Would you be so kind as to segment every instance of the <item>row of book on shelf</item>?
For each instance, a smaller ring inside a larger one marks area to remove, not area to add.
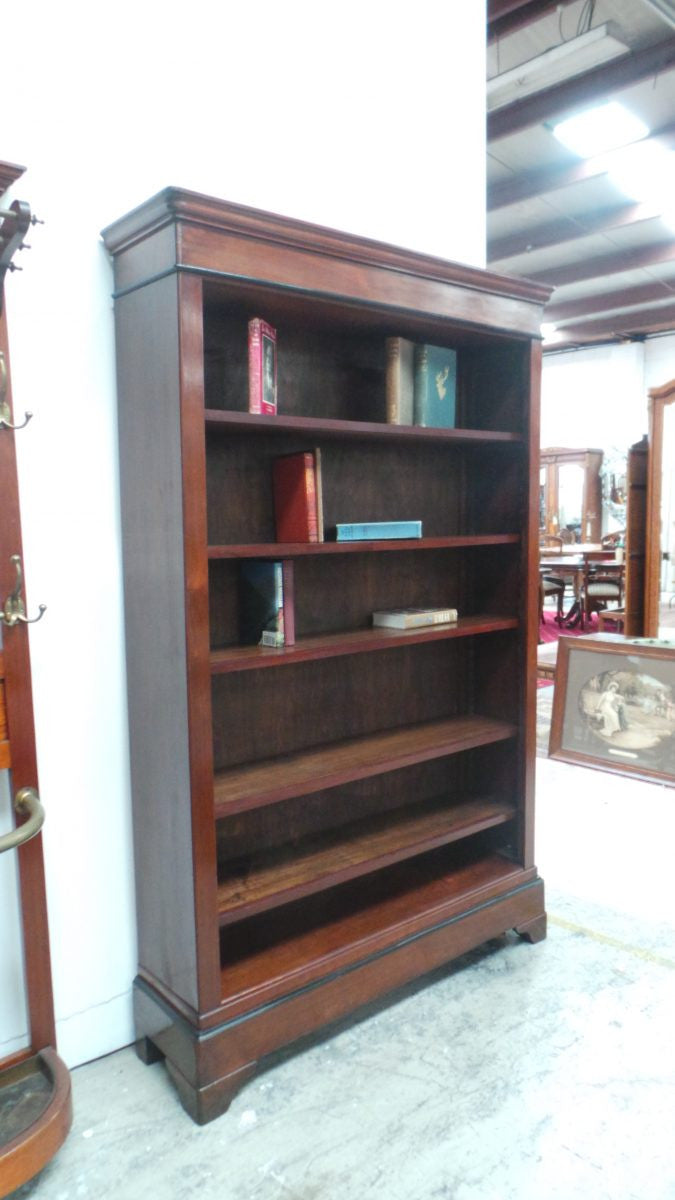
[[[386,368],[385,372],[386,420],[391,424],[441,428],[454,428],[456,419],[456,394],[457,356],[455,350],[426,343],[417,343],[399,336],[385,338]],[[278,409],[277,330],[261,318],[252,318],[248,326],[249,386],[248,408],[251,413],[274,415]]]
[[[239,566],[239,640],[243,645],[292,646],[295,640],[292,560],[242,560]],[[318,543],[325,539],[320,448],[275,457],[272,462],[272,485],[276,538],[281,543]],[[422,521],[338,523],[327,532],[335,541],[361,541],[422,538]],[[372,619],[373,626],[403,629],[457,621],[457,610],[450,608],[402,608],[373,612]]]

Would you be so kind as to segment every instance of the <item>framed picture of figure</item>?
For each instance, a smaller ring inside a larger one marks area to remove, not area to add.
[[[552,758],[675,786],[675,643],[643,638],[629,639],[616,635],[603,634],[580,637],[561,637],[559,643],[549,749]]]

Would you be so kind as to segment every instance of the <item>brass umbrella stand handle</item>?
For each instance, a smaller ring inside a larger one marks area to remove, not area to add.
[[[14,805],[15,810],[19,815],[28,817],[25,822],[8,833],[0,837],[0,854],[17,847],[27,842],[39,832],[44,822],[45,813],[37,791],[31,787],[24,787],[19,790],[15,796]]]

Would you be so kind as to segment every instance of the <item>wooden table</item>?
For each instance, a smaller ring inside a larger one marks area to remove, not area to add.
[[[575,627],[581,618],[580,594],[585,568],[588,561],[593,560],[611,569],[623,569],[623,564],[617,563],[614,552],[592,543],[578,543],[564,546],[561,553],[545,550],[540,553],[540,573],[555,574],[566,579],[571,579],[574,592],[574,602],[564,618],[564,623],[570,627]]]

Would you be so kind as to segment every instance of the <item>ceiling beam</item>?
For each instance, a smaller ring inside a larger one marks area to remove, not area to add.
[[[675,36],[638,51],[632,52],[581,74],[504,106],[487,115],[487,134],[488,142],[513,134],[603,98],[631,85],[656,76],[675,67]]]
[[[528,280],[559,287],[623,272],[639,269],[675,260],[675,239],[625,251],[618,250],[611,254],[585,259],[575,263],[527,274]]]
[[[487,11],[487,39],[489,44],[502,37],[507,36],[546,16],[554,14],[561,5],[560,0],[488,0]],[[562,0],[567,5],[574,0]]]
[[[633,337],[638,338],[650,333],[675,330],[675,303],[644,309],[639,312],[627,313],[615,316],[568,326],[559,331],[561,336],[546,346],[543,350],[552,351],[570,345],[629,340]]]
[[[653,205],[630,203],[624,203],[574,216],[561,216],[557,220],[488,242],[487,260],[491,264],[546,248],[563,244],[591,235],[653,219],[660,215]],[[523,270],[527,271],[527,265],[523,264]]]
[[[663,299],[671,298],[675,299],[675,278],[671,282],[659,280],[643,285],[578,298],[578,299],[549,304],[546,308],[546,321],[555,324],[584,316],[593,316],[609,313],[616,310],[634,307]]]
[[[490,212],[603,175],[607,170],[605,156],[601,158],[582,160],[571,158],[561,166],[545,168],[513,176],[491,186],[488,190],[487,207]],[[652,132],[646,141],[657,142],[669,149],[675,147],[675,124],[669,124]]]

